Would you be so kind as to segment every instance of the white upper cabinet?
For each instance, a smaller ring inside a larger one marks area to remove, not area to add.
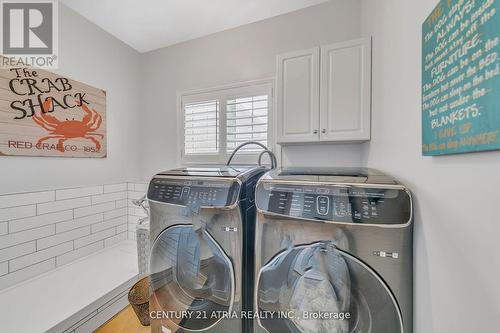
[[[319,92],[320,73],[319,69],[320,57],[320,48],[314,48],[285,54],[277,56],[277,119],[278,143],[303,142],[310,142],[319,140]]]
[[[277,89],[278,143],[325,142],[343,142],[366,141],[370,139],[371,117],[371,38],[364,38],[329,45],[278,56],[277,77]]]
[[[320,122],[321,128],[320,141],[354,141],[370,139],[370,107],[371,69],[371,41],[368,37],[321,47],[321,65]]]

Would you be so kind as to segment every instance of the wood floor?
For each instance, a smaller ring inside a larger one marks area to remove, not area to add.
[[[129,305],[109,321],[93,333],[150,333],[150,327],[145,327],[141,325],[134,312],[131,306]]]

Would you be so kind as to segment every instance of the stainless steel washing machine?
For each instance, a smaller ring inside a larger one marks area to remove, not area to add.
[[[148,193],[152,245],[150,259],[151,287],[150,309],[152,333],[179,332],[243,332],[250,323],[241,319],[240,313],[252,305],[253,268],[253,235],[255,223],[255,213],[254,192],[257,181],[267,169],[263,167],[244,167],[223,166],[215,167],[182,168],[159,173],[151,180]]]
[[[291,168],[272,170],[260,179],[256,191],[257,219],[256,226],[255,299],[256,319],[255,332],[285,333],[289,332],[368,333],[412,333],[412,198],[409,190],[392,178],[373,169],[305,169]]]

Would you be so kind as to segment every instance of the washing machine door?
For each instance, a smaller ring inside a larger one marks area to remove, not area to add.
[[[276,256],[260,270],[257,283],[256,299],[259,312],[259,325],[270,333],[316,333],[320,332],[339,333],[402,333],[403,329],[401,312],[395,299],[386,285],[374,271],[358,259],[338,249],[330,242],[320,242],[308,245],[297,246],[283,252]]]
[[[203,331],[214,327],[222,318],[221,313],[230,312],[233,304],[235,284],[233,265],[223,250],[205,229],[201,228],[196,230],[190,225],[178,225],[166,229],[158,236],[151,249],[150,263],[151,277],[151,300],[154,310],[163,312],[162,319],[166,321],[170,327],[176,329],[180,328],[185,331]]]

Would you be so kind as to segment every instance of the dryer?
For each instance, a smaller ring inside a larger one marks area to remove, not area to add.
[[[247,331],[251,323],[241,319],[240,313],[252,306],[253,268],[253,236],[255,219],[254,191],[258,179],[267,169],[263,167],[220,166],[215,167],[181,168],[159,173],[151,180],[148,192],[152,246],[150,258],[151,293],[150,301],[151,325],[153,333],[176,332],[238,332]]]
[[[327,169],[321,168],[289,168],[272,170],[260,179],[256,191],[257,219],[256,225],[255,270],[256,277],[255,294],[256,323],[255,332],[285,333],[289,332],[384,333],[412,333],[412,230],[413,224],[412,199],[410,191],[396,180],[376,170],[360,168]]]

